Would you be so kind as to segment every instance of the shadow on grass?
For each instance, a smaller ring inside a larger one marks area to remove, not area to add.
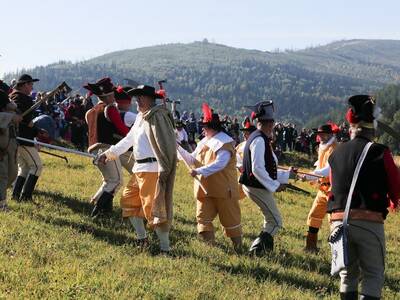
[[[45,197],[50,200],[56,204],[60,204],[64,205],[76,213],[82,214],[88,216],[90,216],[92,210],[93,210],[94,205],[86,201],[82,201],[81,199],[69,196],[64,195],[60,193],[49,191],[36,191],[35,194],[36,195]],[[120,209],[116,209],[114,208],[112,213],[108,215],[107,219],[120,220],[121,218],[121,214]]]
[[[309,279],[303,274],[297,276],[285,271],[280,271],[267,267],[254,264],[252,265],[246,265],[242,264],[236,265],[212,264],[218,271],[235,275],[254,278],[257,282],[262,283],[266,281],[271,281],[280,284],[285,284],[295,286],[300,289],[312,291],[317,296],[325,296],[334,292],[337,290],[336,284],[337,279],[331,280],[328,285],[324,283]]]

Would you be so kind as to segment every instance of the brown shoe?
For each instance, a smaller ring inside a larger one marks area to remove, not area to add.
[[[314,253],[316,253],[320,250],[317,248],[318,234],[319,233],[312,233],[308,232],[307,234],[306,241],[306,247],[303,249],[307,252]]]

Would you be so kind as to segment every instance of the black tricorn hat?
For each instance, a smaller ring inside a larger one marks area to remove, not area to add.
[[[22,74],[19,78],[16,83],[16,85],[20,85],[26,83],[32,82],[36,82],[40,80],[39,79],[35,79],[30,76],[31,75],[26,74]]]
[[[156,91],[154,87],[146,85],[140,85],[128,91],[128,94],[131,96],[147,96],[155,98],[162,98],[162,96],[160,94],[156,93]]]
[[[88,83],[82,87],[90,91],[97,96],[106,96],[111,94],[114,93],[115,87],[112,82],[110,78],[106,77],[101,79],[95,83]]]
[[[332,127],[330,124],[326,124],[319,126],[317,130],[316,131],[317,134],[324,133],[329,134],[333,134]]]
[[[351,123],[358,123],[362,121],[369,123],[371,123],[375,120],[373,113],[374,112],[375,100],[372,96],[368,95],[354,95],[348,99],[348,103],[350,107],[346,115],[347,120]]]

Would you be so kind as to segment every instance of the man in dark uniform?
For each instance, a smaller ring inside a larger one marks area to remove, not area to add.
[[[369,150],[361,169],[352,197],[349,215],[348,244],[349,263],[348,267],[340,272],[341,281],[340,286],[341,299],[358,299],[358,284],[361,279],[361,299],[380,299],[384,280],[385,241],[384,228],[384,221],[388,213],[388,206],[397,207],[400,197],[400,175],[389,149],[384,145],[373,143]],[[331,230],[342,224],[347,198],[355,168],[366,144],[372,141],[375,134],[376,112],[374,99],[368,95],[356,95],[348,99],[350,107],[345,117],[350,124],[351,140],[338,146],[329,158],[329,162],[331,169],[331,184],[332,188],[328,203],[328,211],[331,215]]]
[[[89,143],[88,153],[98,154],[107,150],[110,146],[115,144],[130,131],[124,123],[117,108],[115,101],[115,88],[110,78],[104,78],[94,83],[89,83],[83,87],[98,97],[99,101],[95,106],[86,113],[86,121],[88,125]],[[91,215],[92,217],[96,217],[100,214],[112,211],[113,200],[114,196],[123,182],[122,170],[121,166],[121,162],[118,158],[117,160],[108,162],[104,164],[100,163],[97,165],[103,177],[103,184],[92,198],[92,202],[96,203]],[[129,171],[133,166],[129,166]]]
[[[42,171],[42,162],[38,153],[38,150],[33,143],[19,141],[18,152],[18,168],[19,166],[18,176],[14,186],[12,197],[16,200],[31,200],[33,191],[36,185],[38,179]],[[30,95],[33,89],[33,83],[39,81],[39,79],[33,79],[29,74],[23,74],[17,81],[13,91],[10,95],[10,99],[17,105],[17,111],[22,114],[34,104],[33,99]],[[41,131],[33,124],[34,113],[32,112],[24,116],[22,121],[19,125],[18,130],[18,136],[24,138],[33,140]]]

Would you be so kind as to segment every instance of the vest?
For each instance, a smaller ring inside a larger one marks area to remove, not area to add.
[[[387,148],[383,145],[374,143],[371,147],[362,166],[352,197],[351,208],[364,209],[373,211],[382,212],[384,219],[388,212],[387,208],[390,203],[388,196],[387,175],[385,170],[383,157],[384,152]],[[339,145],[329,158],[329,163],[331,167],[332,185],[328,203],[328,212],[344,210],[353,175],[356,165],[364,147],[370,141],[363,137],[357,137],[350,141]]]
[[[270,144],[272,140],[266,136],[262,131],[256,129],[249,137],[246,143],[244,151],[243,164],[243,173],[241,174],[239,182],[244,185],[257,188],[266,189],[256,178],[252,172],[252,164],[250,146],[254,139],[261,137],[263,138],[265,145],[264,159],[265,161],[265,168],[271,178],[275,180],[277,179],[277,168],[275,160],[273,156],[272,148]]]
[[[88,127],[89,147],[97,143],[102,143],[112,145],[116,144],[119,140],[118,136],[118,132],[112,122],[108,121],[106,117],[104,111],[106,107],[106,103],[100,102],[91,109],[86,113],[86,120]]]
[[[332,143],[324,149],[319,148],[318,154],[317,169],[321,169],[327,166],[329,157],[333,152],[337,146],[337,142],[335,141]],[[320,178],[318,181],[320,185],[320,190],[326,192],[330,190],[330,182],[329,177],[324,177],[326,178]]]
[[[225,143],[219,150],[226,150],[231,153],[231,157],[226,167],[220,171],[213,174],[205,178],[201,175],[200,178],[201,182],[207,192],[207,196],[206,196],[195,180],[194,194],[197,199],[203,199],[207,197],[218,198],[230,198],[235,200],[239,200],[239,191],[237,182],[236,159],[235,150],[232,143]],[[217,154],[205,144],[202,149],[197,153],[196,158],[197,162],[195,164],[196,168],[208,165],[214,162],[216,159]]]

